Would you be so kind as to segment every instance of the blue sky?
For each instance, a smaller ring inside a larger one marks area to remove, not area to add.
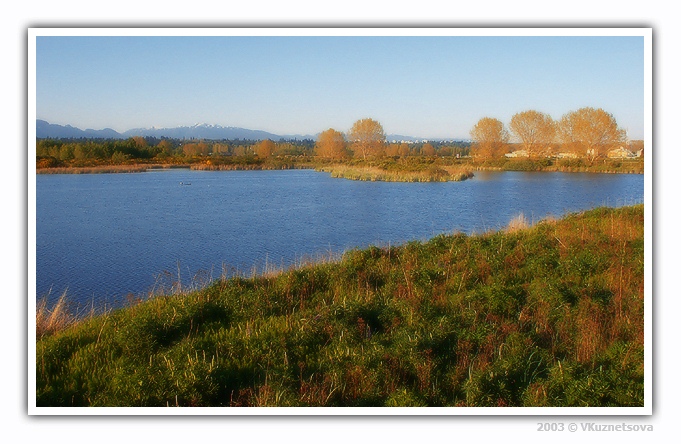
[[[204,123],[260,129],[279,134],[312,134],[331,128],[346,132],[358,118],[371,117],[381,122],[386,132],[428,138],[468,138],[471,127],[482,117],[495,117],[508,124],[513,114],[532,109],[550,114],[554,120],[585,105],[611,112],[632,139],[644,138],[644,37],[469,37],[416,36],[396,37],[280,37],[94,37],[37,36],[36,41],[36,117],[52,123],[69,124],[81,128],[126,130],[137,127],[168,127]]]

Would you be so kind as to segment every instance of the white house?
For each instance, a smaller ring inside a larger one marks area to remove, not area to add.
[[[607,157],[610,158],[633,158],[637,155],[622,146],[621,146],[616,149],[612,150],[607,153]]]
[[[526,150],[518,150],[510,153],[506,153],[505,156],[505,157],[512,158],[525,157],[529,157],[529,156]]]

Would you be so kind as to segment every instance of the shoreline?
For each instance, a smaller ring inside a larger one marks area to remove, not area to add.
[[[329,172],[333,174],[334,170],[352,170],[362,173],[364,169],[371,174],[340,174],[336,177],[352,180],[377,180],[393,182],[418,182],[464,180],[472,177],[454,178],[442,177],[442,174],[430,177],[427,170],[415,170],[393,171],[368,165],[353,165],[345,163],[338,163],[334,164],[313,162],[303,164],[291,163],[256,164],[220,164],[214,165],[202,163],[162,164],[101,165],[97,166],[36,168],[36,174],[105,174],[128,173],[142,173],[151,170],[186,169],[198,171],[251,171],[301,169],[310,169],[320,172]],[[526,172],[596,173],[609,174],[644,174],[644,162],[637,162],[634,167],[625,168],[613,167],[615,163],[601,165],[581,166],[542,165],[521,161],[512,161],[499,166],[468,163],[462,163],[451,165],[445,164],[434,164],[445,170],[456,167],[461,170],[474,171],[491,171],[502,172],[507,171]]]
[[[127,173],[141,173],[150,170],[188,169],[190,169],[190,164],[133,164],[131,165],[106,165],[96,166],[74,167],[36,168],[36,174],[104,174]]]

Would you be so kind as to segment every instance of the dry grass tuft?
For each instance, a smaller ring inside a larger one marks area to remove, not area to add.
[[[506,231],[509,233],[513,233],[528,228],[532,225],[530,223],[523,213],[520,213],[512,219],[507,226]]]
[[[53,334],[64,329],[73,323],[75,319],[67,308],[66,291],[64,291],[52,308],[48,308],[47,303],[47,297],[38,301],[36,309],[36,337],[41,338],[44,336]]]

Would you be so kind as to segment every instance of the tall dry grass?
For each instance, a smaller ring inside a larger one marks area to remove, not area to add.
[[[529,228],[531,225],[528,219],[523,213],[520,213],[512,219],[509,223],[506,228],[506,232],[511,233],[517,232],[517,231]]]
[[[317,171],[329,172],[333,178],[343,178],[352,180],[367,181],[406,182],[435,182],[462,181],[473,177],[473,173],[468,169],[460,167],[453,167],[433,168],[425,170],[387,170],[378,166],[367,166],[359,165],[355,166],[345,165],[333,165],[331,166],[319,167]]]
[[[75,317],[69,311],[67,305],[67,293],[65,290],[52,307],[48,307],[47,296],[38,301],[36,309],[36,337],[38,338],[58,332],[64,329],[70,325],[75,321]]]

